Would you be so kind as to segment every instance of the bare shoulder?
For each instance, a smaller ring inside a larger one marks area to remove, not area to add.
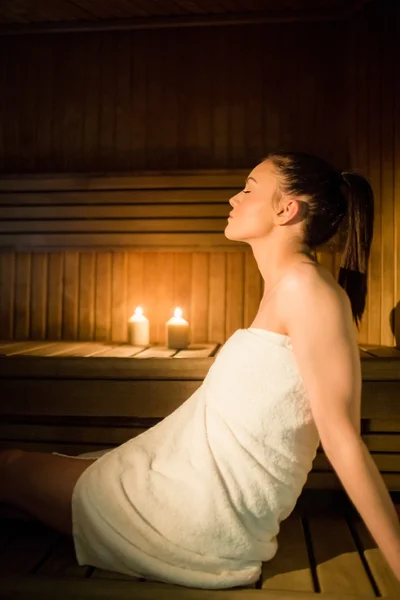
[[[308,392],[313,415],[325,449],[335,446],[335,431],[351,430],[359,435],[360,427],[361,388],[362,384],[360,359],[355,327],[352,317],[351,304],[347,294],[325,267],[299,264],[288,276],[285,282],[285,289],[279,300],[286,330],[291,339],[293,351]]]
[[[330,322],[336,326],[340,323],[342,334],[354,339],[355,333],[350,300],[346,292],[339,284],[327,268],[317,263],[299,263],[294,266],[288,274],[281,289],[279,304],[281,308],[281,319],[287,330],[290,326],[290,322],[297,317],[307,317],[308,327],[319,326],[325,318],[327,328]]]

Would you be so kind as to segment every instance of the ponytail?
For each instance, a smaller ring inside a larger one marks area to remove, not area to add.
[[[348,294],[351,304],[353,317],[358,330],[360,321],[365,309],[367,290],[368,264],[373,235],[374,219],[374,201],[372,189],[366,178],[356,173],[350,172],[343,172],[342,176],[345,187],[344,191],[348,204],[346,226],[344,231],[345,243],[340,265],[338,282]]]

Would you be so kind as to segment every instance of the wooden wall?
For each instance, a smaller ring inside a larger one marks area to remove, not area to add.
[[[191,342],[223,341],[237,328],[250,325],[255,316],[262,292],[262,280],[249,246],[226,238],[224,232],[230,207],[227,200],[240,189],[247,171],[225,174],[212,172],[193,175],[172,175],[93,177],[82,176],[40,179],[10,179],[0,181],[0,217],[9,219],[0,223],[0,312],[0,339],[62,339],[127,341],[127,320],[137,305],[141,305],[150,321],[151,343],[165,343],[165,323],[179,305],[190,322]],[[323,252],[324,259],[340,258],[339,248],[329,245]]]
[[[376,197],[376,225],[371,258],[367,312],[361,325],[360,342],[393,345],[400,320],[393,317],[400,298],[399,265],[399,168],[399,52],[396,45],[400,25],[399,4],[392,0],[382,3],[374,0],[347,22],[299,23],[133,31],[4,36],[0,40],[0,173],[17,177],[21,174],[162,171],[210,169],[250,169],[271,149],[283,147],[317,153],[343,169],[354,168],[370,178]],[[4,244],[0,261],[0,320],[3,336],[102,339],[110,335],[123,340],[125,326],[113,324],[115,309],[112,290],[127,290],[132,280],[126,275],[133,264],[152,264],[151,273],[171,273],[167,278],[169,298],[185,300],[187,314],[196,320],[194,340],[224,341],[234,327],[247,326],[254,315],[261,288],[257,272],[247,280],[244,247],[210,253],[210,249],[182,247],[183,253],[165,247],[158,253],[143,246],[109,248],[98,255],[80,247],[39,248],[34,245],[24,249]],[[160,278],[154,274],[154,285],[146,276],[144,298],[165,298]],[[214,283],[225,297],[216,314],[210,300]],[[125,315],[131,311],[129,292],[123,291],[118,310]],[[339,256],[324,252],[320,259],[337,270]],[[162,341],[161,315],[153,329],[153,342]],[[3,214],[0,237],[10,234]],[[58,289],[58,308],[52,312],[54,289]],[[218,279],[213,283],[215,260],[220,260]],[[43,284],[38,284],[38,273],[47,273]],[[245,301],[248,284],[255,290]],[[167,312],[166,305],[159,305],[158,314]],[[232,273],[236,282],[229,292]]]
[[[268,150],[282,144],[299,148],[304,146],[345,162],[346,145],[338,134],[336,120],[341,93],[337,83],[343,68],[334,48],[343,24],[323,22],[220,27],[12,36],[0,38],[0,124],[0,170],[9,173],[34,172],[70,172],[237,168],[252,168]]]
[[[372,2],[367,6],[362,20],[354,20],[354,27],[349,33],[349,59],[347,63],[348,95],[343,100],[347,112],[346,129],[348,133],[350,164],[368,177],[374,190],[376,218],[368,281],[369,290],[366,313],[360,329],[360,339],[366,342],[400,346],[400,279],[398,274],[400,266],[400,54],[398,41],[400,33],[400,4],[393,0],[386,2]]]

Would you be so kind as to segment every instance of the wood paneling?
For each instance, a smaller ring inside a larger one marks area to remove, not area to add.
[[[239,252],[169,252],[130,251],[88,252],[67,251],[53,254],[6,252],[1,255],[0,282],[0,318],[2,339],[102,340],[127,341],[127,322],[136,305],[141,305],[150,321],[151,343],[165,343],[165,323],[171,317],[176,306],[180,306],[191,325],[191,338],[193,342],[208,341],[223,342],[236,327],[249,326],[255,315],[262,291],[262,283],[253,258],[247,251]]]
[[[347,18],[362,6],[367,0],[321,0],[317,3],[313,0],[286,0],[283,6],[275,0],[259,0],[250,2],[243,0],[233,2],[210,2],[210,0],[182,1],[165,0],[161,3],[136,0],[115,0],[111,3],[106,3],[102,0],[75,0],[71,2],[56,0],[49,2],[32,3],[27,0],[19,0],[16,8],[14,2],[3,0],[0,10],[0,34],[19,34],[37,32],[87,30],[98,30],[172,27],[183,26],[220,25],[241,23],[310,21],[316,21]]]
[[[368,291],[366,313],[361,323],[359,341],[388,345],[400,344],[400,282],[398,276],[400,260],[400,126],[400,90],[398,73],[400,68],[400,54],[396,41],[400,32],[400,11],[398,2],[390,1],[385,3],[373,2],[368,4],[360,19],[353,19],[348,28],[349,53],[353,60],[348,60],[346,71],[349,92],[345,102],[347,110],[347,121],[349,161],[353,169],[364,173],[370,180],[375,195],[375,225],[368,277]]]
[[[127,341],[127,321],[137,305],[141,305],[150,321],[151,343],[165,343],[165,323],[171,317],[176,306],[180,306],[191,325],[192,342],[223,342],[237,328],[250,326],[256,314],[262,295],[263,283],[253,256],[248,250],[231,252],[217,251],[174,252],[165,249],[159,252],[137,251],[71,251],[52,253],[3,252],[0,256],[0,309],[1,339],[102,340]],[[320,252],[316,254],[323,263],[324,253]],[[341,255],[337,252],[336,266]]]
[[[0,272],[0,314],[2,339],[98,340],[127,341],[127,320],[137,305],[143,306],[150,321],[150,342],[164,344],[166,337],[165,324],[177,306],[181,307],[190,325],[192,341],[224,341],[235,329],[250,325],[256,314],[263,290],[261,277],[248,244],[232,241],[225,237],[226,218],[231,208],[228,201],[243,185],[247,171],[151,174],[99,177],[6,178],[0,180]],[[333,268],[332,255],[339,255],[340,241],[336,236],[319,254],[321,260]]]
[[[251,168],[271,149],[283,145],[319,152],[344,166],[345,156],[336,124],[343,95],[336,82],[341,75],[344,57],[336,50],[338,32],[345,30],[345,22],[316,24],[312,23],[264,24],[248,26],[198,28],[121,32],[78,33],[62,35],[0,37],[0,72],[2,93],[0,115],[0,173],[86,172],[226,168]]]
[[[343,169],[353,169],[370,178],[375,194],[376,219],[368,280],[367,307],[359,336],[360,343],[400,344],[400,283],[397,275],[400,257],[399,126],[400,104],[398,43],[400,19],[398,2],[371,0],[346,22],[264,24],[184,29],[0,37],[0,172],[13,175],[0,197],[0,245],[8,251],[0,260],[1,333],[6,337],[48,336],[57,339],[74,334],[80,339],[108,339],[125,335],[117,316],[131,297],[141,296],[156,305],[155,293],[163,299],[157,310],[163,312],[180,296],[192,318],[198,314],[195,332],[223,342],[228,330],[240,323],[245,325],[254,313],[259,281],[248,270],[246,254],[222,234],[228,190],[216,190],[210,174],[208,189],[189,189],[189,181],[172,190],[164,178],[171,171],[224,170],[229,180],[233,171],[248,172],[269,150],[283,146],[317,153]],[[111,178],[107,189],[100,178],[75,179],[83,188],[71,187],[61,193],[52,179],[26,182],[29,173],[99,173],[143,171],[157,170],[161,193],[155,206],[151,177],[132,195],[123,176]],[[146,291],[136,293],[135,260],[153,262],[161,280],[146,280]],[[340,253],[321,251],[319,259],[337,274]],[[222,291],[225,286],[236,299],[245,285],[253,290],[238,304]],[[162,319],[157,316],[151,329],[155,340],[162,340]],[[124,283],[113,318],[116,285],[113,274]],[[206,259],[193,253],[215,251],[215,260],[206,266]],[[173,273],[175,253],[189,253]],[[165,253],[159,256],[135,257],[135,251]],[[208,317],[198,304],[209,298]],[[248,281],[236,281],[237,268]],[[112,252],[121,253],[115,265]],[[196,231],[188,229],[196,218]],[[84,207],[80,190],[85,190]]]

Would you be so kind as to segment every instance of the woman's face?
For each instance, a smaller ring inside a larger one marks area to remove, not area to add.
[[[231,198],[229,202],[232,208],[225,231],[225,236],[229,239],[237,241],[248,241],[252,239],[267,236],[273,228],[274,224],[273,218],[276,214],[273,209],[272,202],[278,183],[277,176],[271,161],[264,161],[258,165],[250,172],[243,190]]]

